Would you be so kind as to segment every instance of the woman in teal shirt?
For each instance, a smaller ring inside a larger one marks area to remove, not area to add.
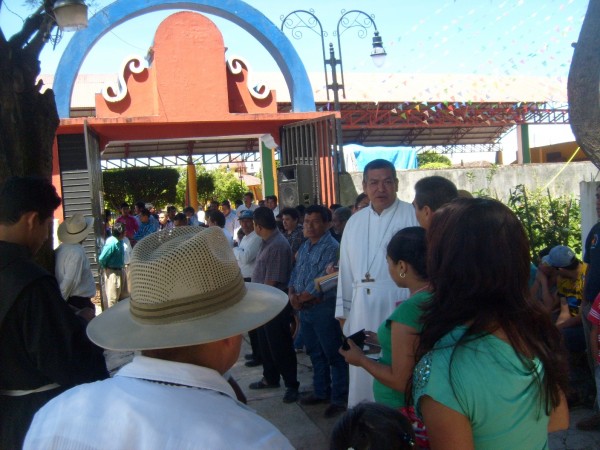
[[[560,334],[541,305],[530,296],[528,286],[530,257],[528,240],[521,224],[509,208],[496,200],[480,199],[457,199],[436,212],[428,232],[427,270],[431,280],[432,298],[425,306],[422,317],[423,326],[417,352],[420,359],[414,370],[413,391],[415,405],[427,428],[431,449],[459,450],[547,449],[547,432],[568,428],[568,413],[564,393],[568,387]]]
[[[429,285],[425,264],[426,254],[425,231],[422,227],[408,227],[397,232],[390,241],[387,247],[387,258],[389,273],[397,286],[410,289],[410,298],[400,304],[386,321],[379,327],[377,334],[368,332],[368,342],[378,342],[381,347],[381,357],[376,361],[368,357],[353,342],[349,342],[350,350],[339,349],[348,363],[365,368],[375,379],[373,385],[375,401],[394,408],[401,408],[405,406],[404,390],[412,374],[415,361],[415,351],[418,344],[418,333],[421,327],[419,321],[421,313],[420,306],[430,298]]]

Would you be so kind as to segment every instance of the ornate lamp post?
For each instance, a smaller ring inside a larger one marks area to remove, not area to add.
[[[341,89],[343,98],[345,98],[345,92],[341,40],[341,35],[348,30],[356,29],[358,37],[363,39],[368,35],[367,30],[372,27],[374,31],[371,56],[375,65],[380,68],[385,60],[386,53],[382,43],[382,39],[376,26],[373,16],[359,10],[342,11],[333,35],[337,37],[337,53],[340,58],[336,58],[333,42],[329,42],[329,55],[326,57],[325,38],[329,35],[323,28],[313,9],[307,10],[296,10],[285,16],[281,15],[281,30],[289,29],[294,39],[302,39],[304,30],[308,30],[321,37],[323,63],[327,93],[327,99],[330,100],[329,91],[333,91],[334,110],[341,111],[339,100],[339,93]],[[344,164],[343,151],[343,140],[341,120],[336,119],[336,131],[339,159],[339,171],[343,171]],[[338,79],[338,66],[341,83]],[[328,65],[331,72],[327,70]]]

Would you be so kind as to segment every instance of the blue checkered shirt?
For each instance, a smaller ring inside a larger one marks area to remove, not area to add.
[[[306,240],[299,248],[295,265],[290,278],[289,287],[293,287],[296,293],[300,294],[305,291],[315,296],[320,296],[315,286],[314,279],[325,274],[325,270],[328,264],[337,262],[337,254],[339,247],[339,243],[333,238],[331,234],[327,231],[315,244],[311,244],[310,240]]]

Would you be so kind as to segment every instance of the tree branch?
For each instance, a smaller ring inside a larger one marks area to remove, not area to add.
[[[42,6],[37,11],[26,19],[21,30],[10,38],[9,43],[13,48],[23,48],[27,43],[33,34],[37,32],[40,28],[43,23],[46,14]]]

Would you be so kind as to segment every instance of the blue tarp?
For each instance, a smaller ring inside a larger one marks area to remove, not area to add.
[[[356,170],[362,172],[367,164],[373,160],[378,159],[384,159],[392,162],[397,170],[417,169],[417,153],[416,149],[410,148],[371,147],[365,147],[352,144],[344,146],[344,151],[353,151],[356,162]]]

